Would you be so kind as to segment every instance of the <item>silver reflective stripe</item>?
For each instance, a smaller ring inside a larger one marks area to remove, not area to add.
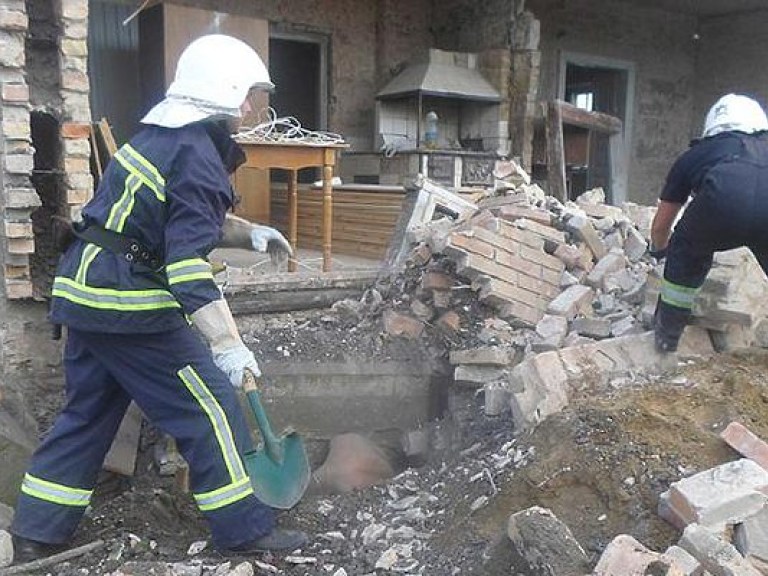
[[[165,202],[165,180],[155,166],[128,144],[126,144],[118,150],[115,157],[126,170],[140,178],[145,185],[152,190],[159,201]]]
[[[214,430],[217,441],[230,476],[231,484],[235,484],[247,478],[242,461],[238,452],[226,415],[216,399],[194,369],[190,366],[186,366],[177,373],[187,388],[192,394],[208,417]]]
[[[120,290],[92,287],[82,284],[65,277],[56,277],[54,282],[52,296],[60,297],[85,306],[101,309],[125,311],[146,310],[173,308],[181,308],[179,304],[171,293],[164,290]]]
[[[662,301],[673,306],[685,309],[692,309],[694,304],[695,299],[698,292],[698,288],[687,287],[663,280],[660,295]]]
[[[237,482],[214,491],[200,494],[194,494],[195,500],[198,506],[202,511],[218,509],[243,499],[254,492],[248,477]]]
[[[195,258],[174,263],[166,266],[166,274],[168,281],[171,285],[184,282],[198,280],[213,280],[212,267],[209,263],[199,258]]]
[[[27,495],[53,503],[67,506],[86,507],[89,503],[92,491],[74,488],[41,479],[27,473],[22,481],[21,491]]]

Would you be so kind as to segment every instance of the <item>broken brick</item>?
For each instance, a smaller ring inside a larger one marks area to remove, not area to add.
[[[461,318],[459,314],[453,310],[449,310],[444,313],[436,320],[435,324],[440,328],[447,332],[454,333],[458,332],[461,326]]]
[[[386,310],[383,315],[384,329],[389,335],[396,336],[403,336],[411,339],[419,337],[422,333],[425,325],[419,320],[410,316],[399,313],[391,310]]]
[[[729,445],[744,456],[755,462],[768,471],[768,444],[740,423],[738,422],[731,422],[721,434],[721,438]]]
[[[423,274],[421,281],[421,287],[425,290],[437,290],[442,291],[451,290],[454,284],[453,278],[448,274],[435,271],[428,271]]]

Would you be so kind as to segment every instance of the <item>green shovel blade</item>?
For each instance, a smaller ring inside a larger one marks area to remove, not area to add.
[[[256,496],[264,503],[274,508],[283,509],[289,509],[297,504],[307,489],[311,476],[309,463],[302,439],[295,432],[280,439],[283,455],[282,462],[278,462],[269,457],[263,447],[245,454],[244,462]]]

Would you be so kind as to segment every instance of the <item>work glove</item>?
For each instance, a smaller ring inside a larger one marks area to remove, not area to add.
[[[248,367],[257,377],[262,374],[253,354],[243,343],[226,300],[222,299],[210,302],[191,314],[190,318],[193,324],[203,335],[210,346],[214,362],[228,377],[233,386],[238,387],[242,385],[244,369]]]
[[[283,235],[276,229],[266,226],[254,224],[250,232],[251,243],[255,251],[263,253],[269,251],[271,255],[286,256],[293,256],[293,251],[291,245]]]
[[[242,386],[244,373],[245,368],[250,370],[256,378],[262,375],[258,364],[252,351],[247,348],[244,344],[240,344],[233,347],[224,349],[213,353],[214,362],[218,368],[224,372],[229,378],[233,386],[238,387]]]

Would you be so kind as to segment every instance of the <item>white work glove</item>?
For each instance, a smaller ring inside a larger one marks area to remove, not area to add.
[[[250,232],[251,243],[255,251],[263,253],[268,251],[272,254],[277,254],[284,253],[288,256],[293,256],[293,251],[291,245],[283,235],[276,229],[266,226],[254,224]]]
[[[258,364],[252,351],[247,348],[244,344],[240,344],[233,347],[224,349],[213,353],[213,358],[215,365],[228,376],[233,386],[238,387],[242,386],[244,374],[244,370],[247,368],[257,377],[261,376],[261,372]]]
[[[214,364],[228,376],[233,386],[238,387],[242,385],[245,367],[250,369],[256,377],[260,376],[261,372],[253,353],[244,345],[238,331],[227,302],[223,298],[207,304],[190,315],[193,324],[203,335],[209,343],[213,356]]]

